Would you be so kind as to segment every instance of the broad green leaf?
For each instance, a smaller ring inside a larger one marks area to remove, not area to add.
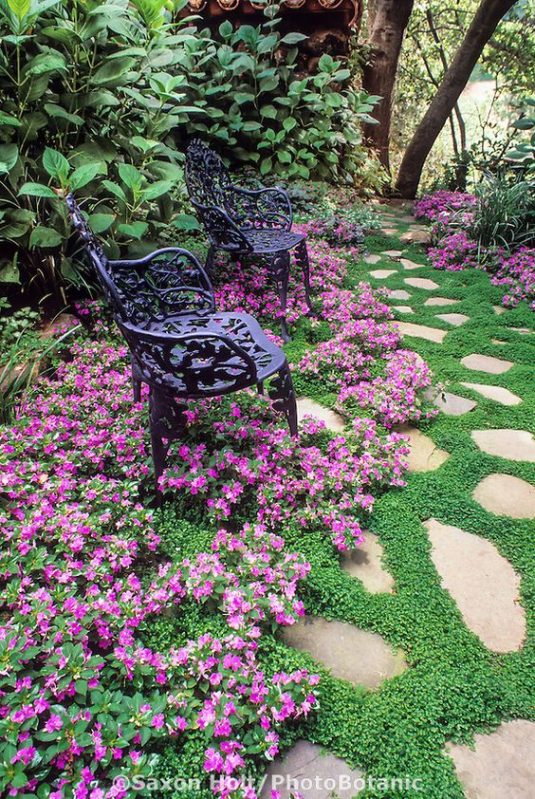
[[[113,223],[116,215],[109,213],[94,213],[89,216],[87,221],[90,228],[97,234],[106,231]]]
[[[128,57],[124,58],[116,58],[108,61],[103,64],[97,69],[92,78],[93,85],[103,85],[107,83],[120,82],[120,78],[124,75],[131,69],[135,62],[133,58]]]
[[[178,214],[176,218],[172,221],[174,226],[181,230],[188,231],[200,230],[200,225],[196,217],[190,214]]]
[[[31,7],[31,0],[7,0],[7,4],[9,8],[15,16],[20,22],[29,14]]]
[[[141,239],[145,233],[148,228],[147,222],[137,221],[129,224],[121,224],[117,226],[117,231],[122,234],[131,238],[137,239]]]
[[[271,119],[276,119],[278,113],[276,108],[272,105],[268,104],[261,107],[260,110],[260,116]]]
[[[57,199],[56,193],[49,187],[45,185],[33,182],[25,182],[18,192],[18,196],[33,196],[35,197]]]
[[[172,181],[160,180],[162,181],[157,181],[149,186],[148,188],[143,191],[142,196],[143,199],[148,201],[156,199],[166,193],[170,191],[173,186]]]
[[[121,179],[128,188],[135,189],[139,189],[143,181],[143,177],[139,171],[131,164],[122,163],[118,165],[118,171]]]
[[[290,32],[283,37],[280,41],[281,44],[285,44],[290,45],[296,44],[308,38],[309,37],[301,33],[295,32]]]
[[[4,174],[9,173],[16,163],[18,158],[18,149],[16,144],[5,144],[0,146],[0,174]]]
[[[62,235],[57,231],[55,229],[43,226],[37,226],[32,232],[30,238],[30,247],[41,247],[45,248],[58,246],[62,241]]]
[[[108,190],[112,194],[124,202],[126,202],[126,196],[122,188],[117,184],[111,181],[107,180],[102,180],[102,186]]]
[[[62,106],[50,103],[45,103],[43,107],[46,112],[50,117],[62,119],[74,125],[80,125],[84,123],[84,120],[81,116],[67,112]]]
[[[38,76],[53,72],[67,70],[67,65],[65,59],[61,53],[51,50],[45,53],[40,53],[30,60],[23,70],[24,77],[33,76]]]
[[[74,170],[70,177],[69,181],[71,189],[78,190],[93,180],[97,174],[102,174],[102,164],[98,162],[91,164],[91,163],[83,165]]]
[[[9,263],[4,266],[0,271],[0,283],[20,283],[20,274],[17,265],[14,263]]]
[[[0,126],[21,127],[21,121],[15,117],[0,111]]]
[[[46,172],[52,177],[62,180],[65,180],[70,171],[70,165],[67,159],[59,152],[48,147],[46,147],[42,159],[43,166]]]

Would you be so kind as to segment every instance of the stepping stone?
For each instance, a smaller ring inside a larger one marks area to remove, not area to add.
[[[521,335],[528,335],[532,333],[533,332],[531,329],[523,327],[519,328],[520,327],[508,327],[508,330],[518,333]]]
[[[446,313],[444,314],[437,314],[436,318],[440,319],[454,326],[460,326],[470,319],[467,315],[459,313]]]
[[[420,288],[426,290],[433,290],[439,288],[438,284],[431,279],[421,278],[404,278],[404,283],[408,285],[416,288]]]
[[[289,799],[297,794],[306,799],[329,799],[333,796],[343,799],[351,799],[365,788],[366,783],[363,772],[357,769],[351,769],[345,761],[325,751],[319,746],[304,740],[300,740],[282,757],[272,762],[267,769],[260,793],[260,799],[271,799],[272,791],[276,791],[280,799]]]
[[[388,290],[388,297],[393,299],[402,300],[407,300],[411,298],[411,294],[405,290]]]
[[[491,356],[474,353],[464,357],[461,360],[461,364],[467,368],[473,370],[485,372],[491,374],[502,374],[506,372],[514,365],[513,362]]]
[[[472,495],[479,504],[488,511],[496,515],[507,516],[518,519],[530,519],[535,518],[535,488],[524,480],[510,475],[499,473],[493,473],[484,478],[476,487]]]
[[[378,231],[382,234],[388,236],[392,236],[397,234],[398,230],[395,228],[382,228]]]
[[[374,593],[388,592],[393,594],[394,582],[392,577],[382,566],[383,549],[376,535],[366,531],[364,542],[355,549],[342,553],[341,566],[350,576],[360,579],[368,591]]]
[[[501,315],[505,313],[506,311],[506,309],[501,306],[498,306],[494,305],[493,308],[494,312],[498,315]]]
[[[474,736],[475,750],[466,745],[447,745],[447,751],[453,760],[458,778],[462,785],[467,799],[533,799],[535,780],[535,723],[523,720],[516,720],[503,723],[492,734],[478,734]]]
[[[395,259],[399,258],[403,253],[403,251],[399,250],[390,250],[382,252],[382,255],[390,258]]]
[[[368,264],[373,265],[377,263],[381,260],[381,256],[380,256],[376,254],[369,254],[364,257],[364,262]]]
[[[494,338],[490,340],[493,344],[498,346],[506,344],[506,342],[502,340]]]
[[[441,330],[423,325],[412,323],[399,322],[397,325],[402,335],[422,338],[431,341],[438,343],[442,343],[448,331]]]
[[[381,269],[383,270],[376,270],[369,272],[370,276],[376,279],[386,279],[392,275],[396,274],[396,270]]]
[[[443,306],[447,306],[455,304],[459,302],[459,300],[451,299],[443,297],[431,297],[424,302],[424,305],[429,307],[438,306],[436,307]]]
[[[409,259],[405,258],[400,258],[400,262],[405,270],[413,270],[422,268],[425,264],[416,263]]]
[[[456,603],[468,628],[478,636],[486,647],[496,652],[508,652],[521,649],[526,633],[526,622],[524,610],[519,603],[520,580],[509,561],[503,557],[492,543],[476,535],[464,531],[457,527],[446,525],[433,518],[424,523],[432,545],[431,557],[441,579],[442,587],[449,592]]]
[[[488,454],[513,460],[535,463],[535,440],[532,434],[524,430],[502,429],[492,429],[488,430],[476,430],[472,431],[471,436],[479,448]]]
[[[335,677],[365,686],[370,689],[376,689],[385,679],[400,675],[407,667],[402,650],[394,652],[389,644],[379,635],[359,628],[349,623],[337,621],[329,621],[320,617],[306,616],[291,626],[282,629],[282,638],[286,644],[307,652],[316,660],[330,670]]]
[[[393,306],[392,309],[401,313],[414,313],[413,309],[409,306]]]
[[[302,397],[297,399],[298,419],[300,423],[305,415],[309,415],[314,417],[323,421],[328,429],[336,433],[340,433],[344,431],[345,427],[345,423],[343,419],[339,414],[307,397]]]
[[[431,244],[431,235],[429,230],[421,229],[413,229],[405,233],[400,237],[400,241],[404,243],[408,243]]]
[[[434,403],[444,414],[452,416],[461,416],[471,411],[477,406],[477,402],[449,392],[441,392],[434,398]]]
[[[396,425],[395,430],[409,437],[410,452],[408,458],[408,470],[411,472],[422,472],[433,471],[439,468],[449,457],[449,453],[437,447],[430,437],[425,435],[419,430],[408,425]]]
[[[480,394],[485,398],[490,399],[506,406],[516,406],[522,402],[521,398],[516,395],[507,389],[497,386],[476,383],[464,382],[463,381],[462,386],[473,390]]]

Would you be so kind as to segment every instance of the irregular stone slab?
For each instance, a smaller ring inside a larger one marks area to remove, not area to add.
[[[400,262],[405,270],[413,270],[423,268],[424,264],[417,263],[409,259],[405,258],[400,258]]]
[[[464,531],[457,527],[446,525],[433,518],[424,523],[432,545],[431,557],[440,576],[442,585],[454,599],[468,628],[477,635],[488,648],[496,652],[508,652],[521,649],[526,633],[526,622],[524,610],[519,603],[520,579],[509,562],[498,551],[492,543],[476,535]]]
[[[493,473],[484,478],[476,487],[472,495],[474,499],[488,511],[497,515],[507,516],[518,519],[530,519],[535,518],[535,488],[524,480],[510,475],[499,473]]]
[[[322,617],[306,616],[295,624],[283,629],[282,638],[286,644],[307,652],[316,660],[332,671],[334,676],[371,689],[377,688],[385,679],[401,674],[407,667],[402,650],[395,652],[380,635],[363,630],[351,624],[338,621],[328,621]]]
[[[430,437],[424,435],[419,429],[406,425],[399,425],[394,428],[403,434],[408,436],[409,440],[410,452],[408,458],[408,469],[412,472],[422,472],[433,471],[439,468],[449,457],[449,453],[437,447]]]
[[[393,259],[398,259],[403,253],[403,251],[399,250],[387,250],[382,253],[382,255]]]
[[[380,256],[376,254],[369,254],[364,257],[365,264],[366,263],[372,265],[377,263],[381,260],[381,256]]]
[[[424,303],[425,306],[433,307],[434,306],[440,307],[441,306],[447,306],[455,304],[459,302],[458,300],[442,297],[436,296],[438,297],[432,297],[426,300]]]
[[[345,427],[345,423],[343,419],[339,414],[307,397],[302,397],[297,399],[297,407],[299,423],[305,415],[310,415],[325,422],[326,427],[334,432],[339,433],[344,431]]]
[[[501,315],[505,313],[506,311],[507,310],[503,307],[494,305],[493,308],[494,312],[498,315]]]
[[[496,731],[490,734],[478,734],[474,736],[475,750],[465,745],[448,745],[447,750],[453,760],[458,777],[464,789],[467,799],[533,799],[535,780],[535,722],[515,720],[501,724]]]
[[[400,300],[407,300],[411,298],[411,294],[405,290],[389,290],[388,294],[389,298]]]
[[[471,411],[477,406],[477,402],[449,392],[440,392],[434,399],[434,403],[444,414],[452,416],[461,416]]]
[[[459,313],[446,313],[444,314],[436,314],[437,318],[442,320],[454,326],[460,326],[470,319],[467,315]]]
[[[494,344],[498,346],[506,344],[507,343],[503,340],[494,338],[490,341]]]
[[[396,270],[381,269],[383,270],[376,270],[369,272],[370,276],[376,279],[386,279],[392,275],[396,274]]]
[[[388,236],[392,236],[397,234],[398,232],[399,231],[395,228],[381,228],[379,232],[384,235]]]
[[[413,229],[405,233],[400,237],[400,241],[404,243],[410,243],[431,244],[431,238],[430,231],[422,229]]]
[[[333,796],[343,799],[349,799],[361,792],[365,785],[363,772],[357,769],[351,769],[345,761],[325,751],[319,746],[300,739],[282,758],[278,758],[269,765],[260,794],[260,799],[271,799],[272,791],[277,791],[281,799],[288,799],[297,794],[307,799],[328,799]]]
[[[383,548],[375,534],[365,531],[365,541],[355,549],[342,553],[341,562],[342,568],[353,577],[360,579],[367,590],[373,593],[387,592],[392,594],[394,586],[394,581],[391,575],[382,566]]]
[[[413,309],[409,306],[393,306],[392,309],[401,313],[410,313],[410,314],[414,313]]]
[[[437,283],[431,279],[421,278],[407,278],[403,281],[408,285],[416,288],[420,288],[426,290],[433,290],[439,287]]]
[[[490,399],[506,406],[516,406],[522,402],[521,398],[512,392],[505,388],[497,386],[468,382],[463,382],[461,385],[477,392],[487,399]]]
[[[535,462],[535,440],[532,434],[524,430],[502,429],[492,429],[488,430],[476,430],[472,431],[471,436],[479,448],[488,454],[519,461]]]
[[[508,329],[521,335],[529,335],[534,332],[531,329],[523,327],[508,327]]]
[[[461,364],[467,368],[473,370],[485,372],[491,374],[501,374],[506,372],[513,366],[513,362],[491,356],[476,353],[463,357],[461,360]]]
[[[412,323],[398,322],[398,327],[402,335],[417,337],[438,343],[442,343],[448,331],[441,330],[423,325]]]

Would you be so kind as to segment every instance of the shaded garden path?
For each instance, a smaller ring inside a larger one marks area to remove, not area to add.
[[[423,237],[403,208],[384,209],[384,231],[367,239],[368,254],[351,266],[351,278],[387,288],[407,345],[427,360],[443,390],[440,415],[412,435],[411,472],[407,487],[379,498],[370,523],[372,570],[381,571],[378,558],[395,582],[374,588],[360,580],[358,566],[341,568],[319,537],[291,541],[313,565],[306,587],[306,606],[315,633],[290,629],[289,641],[302,649],[289,650],[281,642],[273,654],[287,665],[291,651],[296,665],[316,669],[321,658],[337,673],[333,658],[339,657],[345,681],[322,673],[322,705],[316,721],[305,730],[307,739],[344,760],[330,760],[327,772],[374,776],[376,783],[363,789],[362,796],[447,798],[512,796],[527,799],[535,780],[534,640],[535,576],[533,541],[535,510],[535,416],[533,316],[525,304],[511,312],[500,307],[501,293],[482,271],[442,272],[432,269],[421,246],[407,241],[409,229]],[[405,657],[409,667],[402,673],[376,661],[376,678],[400,674],[392,680],[369,682],[367,692],[358,676],[359,664],[369,656],[370,633],[375,633]],[[319,750],[299,746],[288,769],[314,774],[325,763]],[[398,791],[377,780],[410,778],[422,781]],[[497,734],[478,736],[476,753],[457,745],[450,751],[451,742],[470,742],[475,733],[486,733],[497,727]],[[321,617],[355,627],[354,640],[345,628],[323,623]],[[345,635],[339,656],[331,645]],[[327,405],[330,397],[316,397]]]

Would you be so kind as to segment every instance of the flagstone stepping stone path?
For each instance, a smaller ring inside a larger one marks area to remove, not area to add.
[[[473,493],[473,498],[488,511],[492,513],[518,519],[535,519],[535,487],[523,480],[514,476],[500,473],[493,473],[484,478],[476,487]]]
[[[505,313],[506,311],[506,309],[501,306],[493,306],[493,308],[494,312],[498,315],[501,315]]]
[[[477,406],[477,402],[449,392],[441,392],[434,398],[434,403],[444,414],[452,416],[461,416],[471,411]]]
[[[407,300],[411,298],[411,294],[405,290],[390,290],[388,293],[390,298],[400,300]]]
[[[506,406],[514,406],[519,404],[522,402],[521,398],[509,390],[503,387],[477,383],[463,382],[462,386],[473,390],[480,394],[485,398],[490,399]]]
[[[260,799],[271,799],[273,791],[277,791],[281,799],[288,799],[297,794],[307,799],[328,799],[333,796],[343,799],[349,799],[361,792],[364,786],[363,772],[357,769],[351,769],[345,761],[325,751],[319,746],[300,739],[282,758],[278,758],[270,764],[266,772],[266,777],[260,793]]]
[[[430,279],[424,278],[405,278],[404,283],[408,285],[416,288],[420,288],[426,290],[433,290],[439,288],[438,284],[434,281]]]
[[[365,263],[373,265],[381,261],[381,256],[380,256],[376,254],[369,254],[364,257],[364,259]]]
[[[526,622],[524,610],[519,603],[520,579],[509,562],[498,551],[492,543],[476,535],[464,531],[457,527],[446,525],[435,519],[430,519],[424,523],[432,545],[431,557],[440,577],[443,588],[448,591],[456,603],[468,628],[474,632],[488,648],[496,652],[507,652],[521,649],[526,633]]]
[[[367,590],[373,593],[387,592],[392,594],[394,587],[394,581],[392,575],[382,567],[383,548],[375,534],[365,531],[365,542],[354,549],[341,554],[341,566],[348,574],[361,580]]]
[[[336,433],[344,432],[345,424],[344,420],[339,414],[307,397],[297,398],[297,407],[299,423],[305,415],[310,415],[325,422],[326,427],[330,430]]]
[[[414,472],[422,472],[433,471],[439,468],[449,457],[449,453],[437,447],[433,441],[419,430],[408,425],[397,425],[394,430],[408,436],[409,440],[410,452],[408,458],[408,470]]]
[[[397,259],[404,254],[402,250],[389,250],[383,252],[382,255],[393,259]]]
[[[414,229],[410,231],[403,233],[400,237],[400,241],[403,243],[414,243],[427,244],[431,243],[430,231],[425,229],[421,229]]]
[[[444,314],[437,314],[436,317],[454,326],[460,326],[470,319],[467,315],[459,313],[446,313]]]
[[[459,300],[451,299],[443,297],[437,297],[431,297],[427,299],[424,303],[425,306],[431,307],[436,306],[438,307],[443,306],[447,306],[455,304],[459,302]]]
[[[535,782],[535,723],[523,720],[516,720],[502,723],[496,731],[490,734],[475,734],[475,749],[465,745],[448,745],[447,752],[453,760],[457,775],[464,789],[467,799],[533,799]]]
[[[409,306],[392,306],[392,309],[401,313],[414,313],[413,309]]]
[[[376,270],[369,272],[370,276],[376,279],[386,279],[397,272],[394,270],[382,269],[384,270]]]
[[[447,333],[447,331],[423,325],[405,322],[398,322],[398,327],[402,335],[422,338],[437,343],[442,343]]]
[[[282,630],[282,638],[285,643],[298,649],[309,653],[312,657],[331,671],[334,676],[371,689],[377,688],[384,680],[401,674],[407,667],[404,655],[401,650],[395,651],[380,635],[359,628],[346,622],[332,621],[319,617],[305,616],[295,624]]]
[[[491,374],[502,374],[508,371],[514,364],[510,361],[490,356],[475,353],[461,358],[461,364],[467,368],[472,370],[485,372]]]
[[[400,258],[400,262],[405,270],[411,270],[420,269],[425,265],[423,264],[417,263],[409,259],[405,258]]]
[[[514,460],[520,461],[535,462],[535,440],[532,434],[526,431],[509,429],[490,429],[488,430],[476,430],[472,431],[471,436],[479,448],[488,454]]]

